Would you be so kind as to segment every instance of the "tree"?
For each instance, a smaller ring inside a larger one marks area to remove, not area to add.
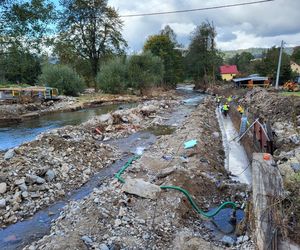
[[[237,65],[239,72],[241,72],[245,74],[250,74],[252,68],[251,65],[251,60],[255,58],[254,57],[250,52],[242,52],[241,54],[237,54],[232,57],[233,58],[228,59],[228,63],[232,65]]]
[[[161,30],[160,34],[163,35],[168,36],[171,41],[174,45],[179,45],[177,41],[177,37],[173,29],[168,25],[167,25]]]
[[[26,2],[20,1],[5,1],[6,4],[1,7],[0,11],[2,15],[0,19],[1,24],[3,25],[0,31],[1,36],[2,35],[4,46],[2,46],[6,48],[12,45],[16,46],[25,47],[29,49],[36,49],[39,53],[42,46],[46,40],[46,35],[50,35],[50,27],[55,17],[54,7],[53,3],[49,2],[46,0],[31,0]]]
[[[222,58],[219,52],[216,48],[215,40],[216,34],[215,28],[212,23],[207,22],[203,22],[200,26],[196,27],[196,28],[192,34],[192,36],[185,62],[186,66],[186,71],[196,82],[196,83],[200,84],[200,81],[204,81],[204,84],[206,84],[209,78],[213,81],[218,73],[219,67],[222,63]]]
[[[49,24],[51,23],[54,17],[54,5],[46,0],[29,0],[25,1],[17,0],[6,0],[1,2],[0,9],[0,72],[2,80],[7,80],[11,82],[20,82],[32,84],[36,82],[37,76],[41,72],[39,59],[37,57],[46,41],[46,35],[50,34]]]
[[[298,64],[300,64],[300,46],[296,46],[298,47],[295,47],[291,56],[291,59]]]
[[[126,42],[123,38],[121,32],[122,26],[123,24],[116,10],[114,8],[107,6],[107,0],[61,0],[61,4],[64,9],[62,13],[59,28],[60,33],[59,36],[59,40],[65,43],[82,58],[88,60],[91,66],[91,71],[94,79],[96,77],[100,64],[100,60],[104,59],[107,55],[116,54],[121,54],[126,46]]]
[[[147,40],[144,45],[144,51],[150,51],[154,55],[159,57],[163,60],[165,73],[164,76],[164,82],[168,85],[174,86],[178,82],[182,80],[183,76],[183,59],[181,53],[175,49],[176,44],[177,44],[176,40],[176,36],[173,30],[167,25],[161,32],[161,34],[157,35],[150,36]]]
[[[11,46],[7,51],[7,53],[3,54],[2,59],[0,59],[0,65],[3,77],[6,81],[13,83],[24,83],[34,85],[37,81],[38,76],[41,72],[41,67],[39,58],[35,55],[27,51],[16,46]]]
[[[124,58],[116,57],[118,58],[114,58],[103,65],[97,75],[96,80],[98,87],[102,90],[107,93],[115,94],[124,92],[128,84],[128,61]]]
[[[76,96],[81,92],[82,92],[84,88],[84,84],[83,80],[74,70],[69,67],[65,65],[47,65],[43,68],[42,73],[39,78],[39,84],[56,88],[58,88],[59,92],[64,94],[67,95]]]
[[[128,87],[134,88],[143,91],[154,86],[160,86],[163,79],[164,71],[163,61],[157,56],[155,56],[149,52],[145,52],[140,55],[134,55],[130,57],[128,64]]]
[[[275,46],[263,53],[263,60],[255,64],[255,68],[258,73],[262,75],[270,77],[276,80],[276,76],[278,61],[280,48],[276,48]],[[290,65],[290,59],[289,55],[284,52],[282,54],[282,58],[280,74],[280,82],[283,83],[286,81],[291,79],[292,75],[292,73]]]

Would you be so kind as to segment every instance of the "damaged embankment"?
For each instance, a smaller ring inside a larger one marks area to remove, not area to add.
[[[36,242],[25,249],[51,249],[59,247],[69,249],[81,249],[87,246],[104,249],[118,248],[157,249],[188,249],[192,248],[207,249],[212,243],[204,241],[216,241],[215,237],[206,226],[208,222],[194,212],[184,196],[175,190],[165,191],[159,190],[154,197],[142,198],[143,185],[133,188],[137,193],[131,195],[129,190],[116,180],[107,179],[87,197],[81,201],[73,201],[69,203],[56,221],[52,224],[51,234]],[[215,116],[215,106],[212,99],[208,98],[203,105],[199,106],[173,134],[161,136],[154,145],[144,152],[140,159],[137,159],[123,175],[124,181],[130,183],[134,180],[139,183],[148,183],[155,186],[179,186],[187,190],[193,197],[200,208],[207,210],[214,208],[223,202],[232,200],[242,205],[245,195],[244,190],[245,186],[232,181],[224,167],[224,154],[218,122]],[[198,142],[196,147],[187,150],[183,148],[183,142],[195,138]],[[214,243],[223,247],[223,243]]]
[[[227,96],[231,94],[236,96],[236,104],[241,104],[247,110],[246,114],[250,123],[259,117],[260,122],[269,124],[272,130],[274,151],[273,156],[280,175],[275,177],[279,179],[283,178],[284,189],[283,193],[278,192],[278,196],[272,196],[273,203],[269,206],[262,209],[269,210],[270,206],[283,216],[280,220],[274,220],[271,225],[276,233],[280,240],[287,240],[299,244],[300,224],[300,209],[299,205],[300,195],[300,180],[299,176],[300,166],[300,97],[285,96],[278,92],[269,91],[265,89],[257,88],[249,91],[237,89],[225,89],[217,90],[216,93],[221,94],[226,93]],[[265,152],[265,148],[259,150],[260,141],[254,143],[253,137],[255,136],[252,129],[241,141],[245,147],[248,155],[252,156],[253,152]],[[230,115],[238,128],[240,119],[236,119],[239,115],[237,111],[233,110]],[[274,178],[266,173],[260,181],[262,183]],[[280,186],[277,187],[280,191]]]

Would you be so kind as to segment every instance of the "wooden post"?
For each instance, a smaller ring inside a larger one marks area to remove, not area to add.
[[[278,249],[277,242],[279,242],[277,234],[278,228],[282,222],[281,205],[281,200],[283,193],[283,189],[282,178],[278,169],[273,160],[272,156],[270,155],[270,160],[264,160],[264,153],[253,153],[252,169],[253,191],[253,207],[255,230],[255,235],[257,247],[260,250]]]

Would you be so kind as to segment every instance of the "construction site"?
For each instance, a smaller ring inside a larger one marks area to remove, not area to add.
[[[159,98],[128,104],[117,104],[99,115],[73,125],[62,126],[40,133],[26,142],[18,139],[10,150],[8,145],[2,147],[0,163],[0,221],[1,225],[0,238],[1,249],[192,249],[298,249],[300,217],[299,195],[300,147],[300,97],[288,97],[272,90],[258,87],[253,89],[236,89],[229,85],[210,88],[205,95],[193,91],[193,86],[179,85],[176,91],[167,92]],[[227,117],[222,113],[221,107],[226,101],[230,107]],[[236,109],[240,105],[245,110],[241,113]],[[72,113],[77,116],[81,110]]]

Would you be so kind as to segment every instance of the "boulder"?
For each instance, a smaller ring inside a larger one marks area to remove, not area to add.
[[[221,242],[225,244],[227,246],[232,246],[235,242],[235,241],[232,237],[228,236],[225,235],[221,240]]]
[[[4,194],[7,190],[7,185],[4,181],[3,183],[0,183],[0,194]]]
[[[98,117],[98,119],[100,123],[104,123],[110,125],[114,124],[113,123],[113,118],[111,114],[109,112],[108,114],[104,114]]]
[[[4,158],[4,160],[8,160],[12,158],[15,154],[15,153],[14,149],[10,149],[5,153]]]
[[[149,115],[156,112],[159,108],[157,106],[153,105],[146,105],[148,106],[143,106],[140,110],[140,112],[144,115]]]
[[[0,208],[5,208],[6,206],[6,200],[4,199],[0,199]]]
[[[142,179],[126,179],[125,183],[123,186],[122,190],[127,193],[134,194],[141,197],[146,198],[155,199],[157,194],[161,190],[159,186],[146,182]]]
[[[15,185],[21,185],[25,183],[25,182],[24,178],[19,179],[15,180],[14,184],[15,182]]]
[[[49,171],[48,169],[45,175],[45,177],[46,181],[51,182],[55,177],[55,172],[53,170],[49,169]]]
[[[28,188],[26,184],[24,183],[23,182],[20,186],[19,184],[19,188],[22,192],[27,191]]]
[[[30,183],[35,184],[33,183],[41,184],[45,183],[45,179],[42,178],[38,176],[34,175],[27,174],[26,177],[26,182],[28,183]]]

